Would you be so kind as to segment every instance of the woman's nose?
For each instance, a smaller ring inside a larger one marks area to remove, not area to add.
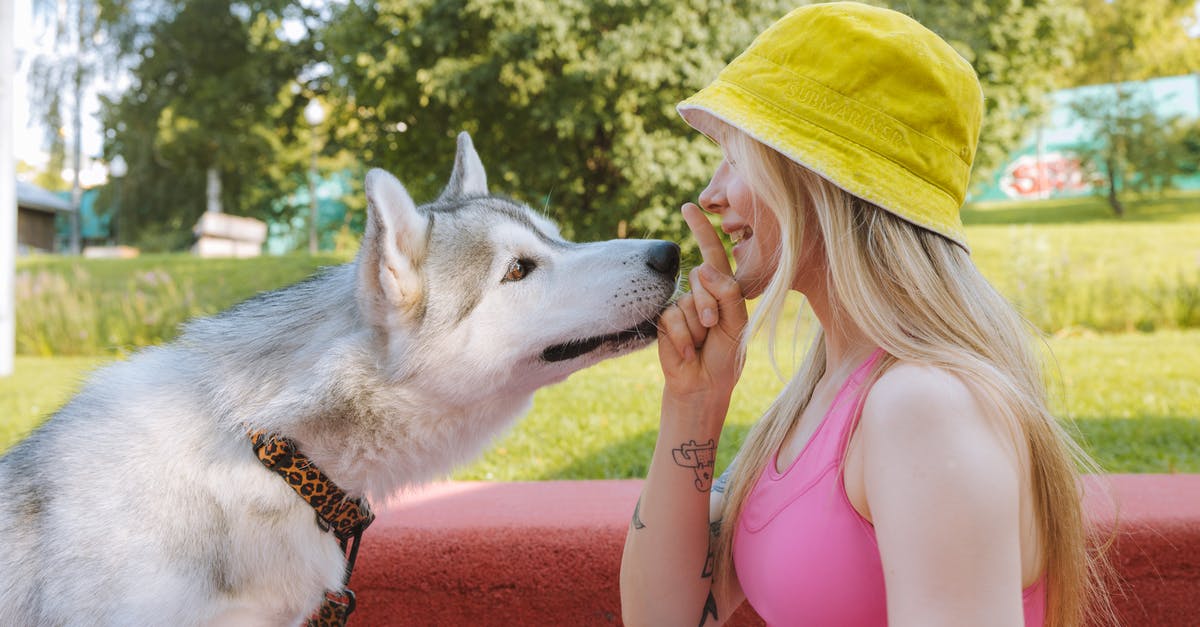
[[[698,199],[700,207],[706,212],[719,214],[727,207],[727,199],[723,187],[720,183],[719,176],[714,176],[708,185],[701,193]]]

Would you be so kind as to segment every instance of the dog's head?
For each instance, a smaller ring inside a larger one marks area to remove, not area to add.
[[[372,170],[367,177],[368,223],[357,262],[359,310],[387,342],[380,342],[381,361],[395,378],[418,379],[420,384],[464,402],[477,402],[504,392],[530,392],[591,364],[644,347],[656,338],[655,320],[675,292],[680,250],[674,243],[655,240],[619,240],[576,244],[563,239],[554,223],[522,204],[488,193],[486,174],[467,132],[459,135],[454,169],[447,187],[435,201],[418,207],[398,180],[382,170]]]

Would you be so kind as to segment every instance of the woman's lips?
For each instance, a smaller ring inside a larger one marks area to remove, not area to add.
[[[735,246],[741,242],[750,238],[753,234],[751,227],[747,225],[732,231],[729,234],[732,241]]]
[[[739,257],[739,252],[743,244],[753,236],[753,232],[750,226],[743,226],[728,232],[733,245],[731,252],[735,259]]]

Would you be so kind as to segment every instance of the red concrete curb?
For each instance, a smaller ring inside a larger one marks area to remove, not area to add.
[[[510,483],[454,482],[431,486],[380,509],[377,520],[365,535],[351,586],[358,594],[358,608],[350,621],[352,626],[411,625],[621,625],[618,580],[621,552],[629,519],[641,488],[641,480]],[[1110,475],[1103,477],[1108,489],[1089,484],[1088,511],[1095,532],[1114,539],[1114,563],[1124,579],[1124,589],[1114,597],[1123,624],[1133,626],[1194,627],[1200,623],[1200,475]],[[727,624],[743,626],[763,624],[747,605]]]
[[[1089,486],[1087,503],[1090,522],[1097,537],[1114,541],[1112,561],[1122,580],[1120,589],[1114,591],[1113,598],[1123,626],[1165,626],[1195,627],[1200,624],[1200,474],[1181,475],[1108,475],[1103,478],[1108,485],[1107,489],[1093,484]]]

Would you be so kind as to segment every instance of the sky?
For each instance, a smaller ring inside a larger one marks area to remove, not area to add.
[[[31,0],[15,0],[14,9],[15,32],[14,39],[18,60],[18,68],[15,76],[13,114],[14,157],[17,162],[24,162],[42,168],[49,157],[44,147],[45,131],[33,118],[30,106],[30,97],[28,69],[32,58],[39,53],[44,53],[52,50],[48,43],[37,39],[32,15]],[[90,156],[98,156],[102,149],[102,133],[98,118],[100,103],[94,88],[84,97],[83,150],[85,161]],[[83,178],[85,187],[103,182],[104,171],[101,167],[84,168]],[[71,122],[68,118],[66,132],[71,132]],[[68,137],[68,147],[72,145]]]

